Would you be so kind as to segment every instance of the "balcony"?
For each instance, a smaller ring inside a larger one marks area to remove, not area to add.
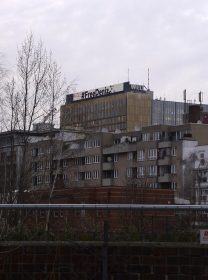
[[[103,170],[112,170],[114,165],[114,163],[112,162],[104,162],[103,165]]]
[[[166,156],[163,158],[158,160],[158,165],[165,166],[166,165],[170,165],[171,164],[171,160],[170,156]]]
[[[167,173],[158,177],[158,181],[159,183],[163,183],[170,182],[171,181],[171,177],[170,174]]]
[[[113,181],[112,178],[106,178],[102,180],[102,186],[106,187],[111,186],[112,186]]]
[[[123,153],[132,152],[136,151],[136,146],[135,142],[134,144],[130,143],[132,144],[126,143],[122,143],[120,144],[114,145],[110,147],[107,147],[103,149],[103,154],[108,154]]]
[[[171,146],[171,141],[165,141],[163,142],[159,142],[158,144],[158,148],[170,148]]]

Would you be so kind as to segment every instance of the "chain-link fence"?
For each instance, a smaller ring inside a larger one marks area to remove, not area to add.
[[[208,228],[208,206],[204,205],[154,205],[132,204],[11,204],[0,204],[1,225],[0,240],[60,240],[65,241],[69,240],[86,241],[102,241],[104,238],[109,241],[132,241],[189,242],[199,242],[199,230]]]

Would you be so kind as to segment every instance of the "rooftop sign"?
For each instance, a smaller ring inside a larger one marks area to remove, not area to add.
[[[131,84],[128,82],[124,82],[126,83],[121,83],[113,85],[103,87],[90,90],[88,90],[68,95],[68,101],[69,103],[75,101],[87,99],[90,99],[99,97],[113,94],[118,93],[131,91],[136,92],[146,92],[146,90],[145,86],[141,85]]]
[[[81,92],[74,94],[74,100],[86,99],[91,98],[95,98],[100,96],[107,95],[115,93],[122,92],[124,91],[124,83],[119,83],[121,84],[117,84],[104,87],[98,88],[91,90]]]

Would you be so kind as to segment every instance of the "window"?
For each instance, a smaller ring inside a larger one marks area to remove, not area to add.
[[[51,165],[51,162],[50,161],[46,161],[46,169],[50,169]]]
[[[114,154],[114,162],[118,162],[118,154]]]
[[[128,152],[127,155],[127,160],[133,160],[133,153],[132,152]]]
[[[63,167],[67,167],[68,165],[68,164],[67,160],[63,160]]]
[[[114,178],[118,178],[118,170],[114,170],[114,175],[113,173]]]
[[[37,170],[37,163],[36,162],[32,162],[32,171],[36,172]]]
[[[157,176],[157,166],[153,165],[152,165],[148,167],[148,172],[149,176],[153,177],[156,176]]]
[[[92,163],[99,163],[100,162],[100,158],[99,155],[94,155],[96,156],[92,156]]]
[[[63,179],[66,183],[68,181],[68,177],[67,174],[63,174]]]
[[[156,140],[154,141],[159,140],[160,140],[160,132],[153,132],[153,140]]]
[[[176,174],[176,165],[174,164],[172,165],[171,166],[171,174]]]
[[[204,153],[200,153],[200,159],[204,159]]]
[[[37,170],[42,170],[43,168],[43,162],[38,162],[37,165]]]
[[[75,165],[79,165],[80,163],[80,158],[75,158]]]
[[[60,217],[63,217],[64,212],[62,211],[64,210],[59,210],[59,213]]]
[[[99,177],[99,170],[94,170],[92,173],[92,178],[94,179],[98,179]]]
[[[93,144],[94,147],[100,147],[100,139],[94,139]]]
[[[91,157],[90,156],[86,156],[85,159],[85,164],[91,164]]]
[[[85,174],[85,178],[86,180],[91,179],[91,172],[90,171],[86,171]]]
[[[142,136],[142,141],[149,141],[150,139],[150,134],[148,133],[143,133]]]
[[[38,148],[33,148],[31,152],[32,156],[37,156],[38,154]]]
[[[120,144],[120,139],[115,139],[114,142],[114,144]]]
[[[55,218],[59,217],[59,210],[54,210],[54,216]]]
[[[172,156],[176,156],[176,147],[172,147],[171,150],[171,154]]]
[[[42,184],[42,176],[38,175],[40,176],[37,176],[37,184]]]
[[[45,182],[46,184],[50,183],[50,175],[45,175]]]
[[[54,160],[53,160],[52,164],[54,169],[58,168],[57,167],[58,161]]]
[[[150,188],[156,189],[158,187],[156,182],[151,182],[153,183],[149,183],[148,186]]]
[[[177,186],[177,183],[175,182],[171,182],[171,188],[172,190],[176,190]]]
[[[157,159],[157,149],[149,149],[148,152],[148,157],[150,160],[154,160]]]
[[[145,155],[145,151],[143,150],[138,150],[137,155],[137,160],[140,161],[144,161]]]
[[[33,177],[32,178],[32,185],[35,186],[37,185],[37,177],[35,176]]]
[[[38,149],[38,155],[43,155],[44,153],[43,148],[42,147]]]
[[[84,147],[85,148],[87,149],[92,147],[91,141],[87,140],[86,142],[85,140]]]
[[[96,147],[100,147],[100,139],[92,139],[94,140],[89,140],[85,141],[84,148],[88,149],[89,148]]]
[[[132,168],[127,168],[127,177],[130,178],[132,177]]]
[[[144,166],[139,166],[137,170],[137,176],[138,178],[143,177],[144,177]]]

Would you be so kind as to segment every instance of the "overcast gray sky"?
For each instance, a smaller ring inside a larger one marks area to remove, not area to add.
[[[197,94],[200,90],[204,92],[204,102],[208,103],[208,0],[89,0],[0,0],[0,35],[0,52],[4,53],[9,66],[14,67],[17,46],[21,44],[26,34],[32,31],[37,37],[41,37],[47,49],[51,49],[55,58],[62,67],[63,72],[69,81],[75,79],[77,84],[77,91],[126,81],[128,76],[128,67],[130,70],[130,82],[140,84],[147,84],[147,69],[150,68],[150,87],[154,92],[155,97],[164,97],[168,100],[182,100],[182,92],[186,87],[188,94],[188,99],[198,99]]]

